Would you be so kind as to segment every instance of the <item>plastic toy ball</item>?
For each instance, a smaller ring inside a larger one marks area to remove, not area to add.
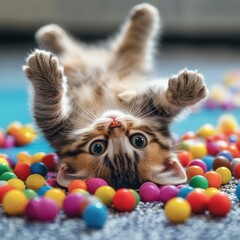
[[[87,206],[83,213],[83,218],[85,221],[88,227],[97,228],[102,228],[104,225],[107,219],[108,215],[108,210],[105,205],[99,202],[98,203],[90,204]]]
[[[33,190],[31,189],[25,189],[23,192],[25,195],[29,200],[34,198],[37,197],[38,194]]]
[[[113,205],[116,210],[124,212],[125,211],[132,211],[134,209],[136,202],[136,200],[134,194],[127,189],[120,189],[118,190],[117,190],[113,198]]]
[[[204,125],[198,130],[197,135],[203,138],[208,138],[206,137],[212,136],[216,134],[216,130],[214,126],[210,124],[206,124]]]
[[[217,172],[213,171],[208,171],[205,175],[205,177],[208,181],[209,187],[220,188],[220,187],[222,183],[222,178]]]
[[[191,207],[190,205],[185,199],[177,197],[178,198],[173,198],[166,203],[164,211],[167,218],[170,222],[175,223],[182,223],[186,221],[189,217],[191,214]]]
[[[214,159],[214,157],[209,155],[206,156],[201,159],[204,161],[207,166],[207,171],[211,170],[212,168],[213,163]]]
[[[31,172],[30,166],[28,164],[24,163],[19,163],[15,166],[14,171],[14,172],[18,178],[24,181],[30,176]]]
[[[189,186],[187,186],[182,188],[181,188],[178,193],[178,197],[184,198],[185,199],[188,195],[188,194],[194,190],[195,189]]]
[[[0,163],[0,177],[3,173],[7,172],[11,171],[9,170],[9,166],[8,165],[4,163]]]
[[[198,214],[204,213],[208,208],[209,198],[204,191],[203,191],[196,189],[195,190],[188,194],[187,198],[186,199],[189,203],[191,206],[192,212]]]
[[[209,185],[207,180],[204,176],[196,175],[198,176],[194,176],[193,179],[192,177],[189,183],[189,187],[190,186],[194,188],[200,188],[205,189],[209,187]]]
[[[37,191],[40,187],[44,186],[46,181],[43,177],[44,176],[42,176],[38,174],[33,174],[29,176],[26,180],[26,184],[27,188],[33,189],[33,190]]]
[[[202,168],[198,166],[188,166],[186,170],[187,178],[190,179],[197,175],[201,175],[204,176],[204,172]]]
[[[160,191],[160,199],[164,204],[170,200],[171,199],[177,197],[179,190],[176,186],[170,185],[165,185],[167,186],[163,186]]]
[[[43,152],[39,152],[35,154],[32,156],[32,163],[40,162],[46,154]]]
[[[53,188],[49,190],[45,193],[44,197],[50,198],[54,200],[56,203],[59,209],[61,209],[63,204],[64,199],[66,195],[65,194],[63,191],[63,190],[55,188]]]
[[[216,155],[219,156],[223,156],[227,158],[230,162],[232,161],[233,157],[230,151],[224,150],[220,152]]]
[[[52,189],[52,187],[47,185],[45,186],[40,187],[37,191],[37,195],[40,196],[44,196],[47,191],[51,189]]]
[[[42,197],[40,200],[40,202],[38,206],[39,209],[37,219],[35,220],[39,220],[45,222],[50,222],[54,221],[57,216],[58,212],[58,207],[55,201],[51,199]]]
[[[94,194],[97,189],[102,186],[108,186],[108,184],[104,179],[100,178],[92,178],[88,180],[87,183],[87,189],[90,194]]]
[[[12,186],[16,189],[23,191],[25,190],[25,185],[23,181],[19,179],[15,178],[8,180],[8,184]]]
[[[230,169],[230,161],[224,156],[218,156],[214,159],[213,166],[213,170],[215,170],[220,167],[226,167]]]
[[[221,176],[222,180],[222,184],[225,184],[229,183],[232,177],[231,171],[227,168],[225,167],[218,167],[220,168],[216,169],[216,172]]]
[[[115,194],[115,190],[112,187],[108,186],[102,186],[98,188],[95,192],[95,196],[99,198],[103,204],[107,205],[105,206],[110,206],[112,205],[112,201]]]
[[[21,152],[17,154],[17,157],[18,163],[25,163],[29,165],[33,164],[32,163],[32,157],[28,154],[30,153],[25,152]]]
[[[210,198],[208,206],[209,210],[209,211],[213,216],[218,217],[225,217],[230,211],[232,206],[231,205],[231,201],[227,194],[223,193],[219,193],[214,195]]]
[[[199,143],[195,143],[190,149],[190,153],[192,154],[193,159],[200,159],[205,156],[207,155],[207,149],[205,144],[201,142],[197,142]]]
[[[2,180],[7,181],[14,178],[18,178],[17,177],[14,173],[10,172],[6,172],[4,173],[0,176],[0,180]]]
[[[14,189],[13,187],[9,185],[4,185],[6,186],[2,186],[0,189],[0,204],[1,204],[4,197],[7,192],[11,190],[15,190]]]
[[[142,201],[147,202],[153,202],[158,200],[159,195],[160,191],[157,185],[153,183],[151,184],[147,184],[146,182],[144,186],[144,184],[140,187],[139,192],[140,197]]]
[[[205,190],[205,193],[209,198],[218,193],[220,193],[220,190],[216,188],[212,187],[208,188]]]
[[[27,198],[22,191],[18,190],[12,190],[8,192],[7,192],[3,199],[3,206],[4,212],[5,212],[9,215],[15,216],[18,215],[23,215],[26,206],[28,202],[28,200]]]
[[[187,167],[190,162],[192,158],[192,157],[189,151],[181,150],[183,151],[179,151],[178,156],[179,161],[183,167]]]
[[[41,162],[37,162],[33,164],[32,164],[30,168],[31,170],[31,174],[38,174],[44,176],[42,177],[46,177],[48,170],[46,166]]]
[[[138,193],[134,190],[133,189],[129,189],[129,191],[133,193],[135,197],[136,202],[134,208],[136,208],[140,201],[140,197]]]
[[[79,188],[85,190],[87,190],[87,185],[85,181],[77,179],[73,180],[69,183],[68,188],[68,192],[69,192],[71,193],[74,189]]]
[[[59,158],[57,154],[53,153],[48,153],[50,154],[46,154],[42,159],[41,162],[45,164],[49,171],[55,171],[56,169]]]
[[[240,184],[238,185],[237,186],[235,190],[235,194],[240,202]]]
[[[202,168],[204,172],[204,174],[207,170],[207,166],[205,162],[200,159],[195,159],[191,161],[189,165],[190,166],[198,166]]]

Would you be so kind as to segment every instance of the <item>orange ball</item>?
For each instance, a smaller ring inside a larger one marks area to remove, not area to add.
[[[237,158],[240,157],[240,152],[238,148],[235,144],[230,144],[227,150],[233,155],[233,158]]]
[[[192,139],[196,139],[196,135],[193,131],[189,131],[185,133],[184,133],[181,138],[181,140],[187,140]]]
[[[209,187],[213,187],[219,189],[222,183],[222,177],[217,172],[213,171],[209,171],[205,173],[205,176],[208,181],[209,185]]]
[[[201,175],[204,176],[204,172],[202,168],[198,166],[194,165],[189,167],[188,167],[186,171],[186,172],[188,179],[190,179],[195,176],[197,175]]]
[[[182,166],[184,167],[188,166],[189,163],[192,159],[191,153],[185,150],[181,150],[183,151],[179,151],[178,156],[178,158]]]
[[[25,163],[29,165],[31,165],[32,161],[32,157],[26,152],[21,152],[17,154],[18,163]]]
[[[71,181],[69,185],[68,186],[68,192],[71,193],[74,189],[78,188],[79,190],[79,188],[85,190],[87,190],[87,185],[85,181],[77,179],[76,179],[72,181]]]
[[[22,127],[21,123],[17,122],[14,122],[12,123],[8,126],[7,133],[14,136],[16,134],[20,131]]]

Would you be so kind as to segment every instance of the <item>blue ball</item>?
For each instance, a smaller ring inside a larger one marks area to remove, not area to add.
[[[178,193],[178,197],[186,198],[188,194],[194,190],[194,188],[190,186],[186,186],[186,187],[181,188]]]
[[[235,190],[235,193],[239,201],[240,201],[240,184],[238,185],[237,186]]]
[[[106,206],[99,202],[95,203],[92,203],[87,206],[83,213],[83,218],[85,221],[88,227],[97,228],[102,228],[104,225],[107,219],[108,214],[108,210]]]
[[[222,156],[226,157],[229,161],[232,161],[233,157],[232,155],[229,151],[225,150],[222,151],[217,154],[217,156]]]
[[[205,156],[201,159],[205,162],[205,163],[207,166],[207,171],[212,170],[213,163],[215,158],[213,156],[209,155]]]
[[[39,174],[43,176],[44,177],[46,177],[48,170],[46,166],[41,162],[37,162],[33,164],[32,164],[30,168],[31,168],[31,174]]]
[[[38,196],[44,196],[45,192],[46,192],[52,188],[51,186],[43,186],[37,190],[37,191]]]
[[[233,134],[229,136],[228,139],[230,143],[236,143],[238,140],[238,136],[234,134]]]

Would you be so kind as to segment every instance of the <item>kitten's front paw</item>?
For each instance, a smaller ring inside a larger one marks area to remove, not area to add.
[[[184,70],[176,77],[171,78],[168,83],[167,97],[169,101],[170,102],[176,105],[183,105],[185,106],[192,105],[198,102],[206,97],[208,92],[202,75],[194,71],[190,71]]]
[[[131,14],[131,19],[140,23],[140,24],[144,24],[149,25],[149,23],[151,24],[156,21],[158,21],[159,17],[158,9],[152,5],[147,3],[143,3],[136,5],[131,11],[130,16]]]
[[[64,43],[66,42],[67,36],[65,31],[59,26],[55,24],[50,24],[40,28],[36,33],[35,36],[37,42],[43,47],[48,50],[58,53],[62,51],[64,47]]]
[[[43,85],[47,86],[52,89],[56,89],[57,87],[61,85],[61,80],[63,76],[63,69],[59,65],[58,59],[52,53],[42,50],[35,50],[27,59],[26,64],[23,68],[25,74],[31,81],[36,88],[39,85]]]

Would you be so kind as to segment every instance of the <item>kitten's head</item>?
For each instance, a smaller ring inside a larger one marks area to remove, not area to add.
[[[144,181],[151,181],[160,184],[178,184],[186,181],[186,176],[185,172],[179,163],[174,152],[173,145],[167,122],[153,116],[145,115],[141,115],[140,112],[133,114],[121,111],[107,111],[98,118],[90,125],[75,133],[76,140],[70,144],[61,148],[58,152],[61,158],[57,180],[60,185],[67,186],[72,179],[83,179],[95,177],[100,177],[106,180],[112,186],[116,188],[124,187],[133,188],[138,188]]]

